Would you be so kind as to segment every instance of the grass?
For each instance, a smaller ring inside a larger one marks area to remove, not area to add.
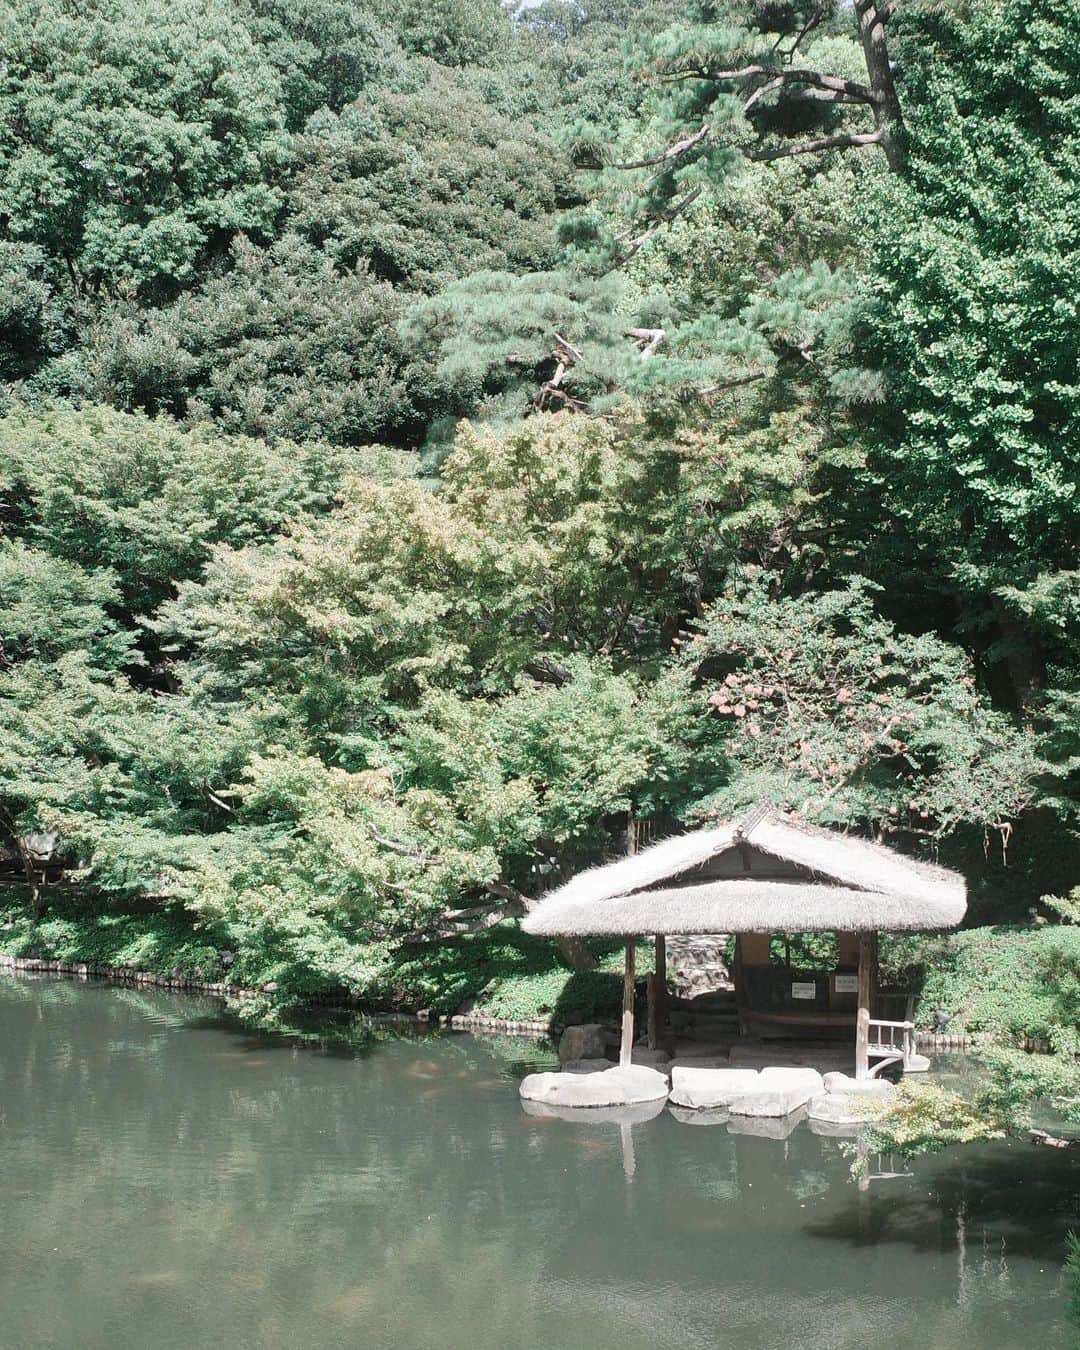
[[[517,924],[507,924],[477,935],[436,944],[401,948],[367,988],[356,992],[374,1007],[452,1013],[465,1005],[483,1015],[511,1020],[550,1020],[560,1023],[616,1018],[621,1007],[623,946],[620,941],[591,943],[599,964],[591,971],[572,970],[560,957],[552,941],[523,934]],[[276,968],[261,970],[255,953],[240,952],[235,965],[227,969],[220,957],[229,940],[197,929],[184,909],[120,908],[95,903],[84,897],[56,896],[37,919],[16,893],[0,897],[0,954],[131,968],[164,977],[223,982],[230,977],[256,987],[278,975]],[[642,943],[636,956],[639,976],[652,970],[652,944]]]
[[[127,967],[164,976],[219,981],[226,977],[216,944],[193,928],[190,917],[181,910],[119,910],[94,906],[81,899],[77,905],[60,901],[47,905],[40,918],[35,918],[27,907],[16,899],[0,899],[0,952],[15,957],[37,956],[48,959]]]
[[[934,1007],[946,1010],[954,1016],[951,1029],[984,1032],[1005,1043],[1028,1037],[1058,1042],[1063,1029],[1080,1025],[1080,926],[1067,924],[995,925],[932,936],[893,935],[882,940],[882,973],[886,982],[918,990],[918,1021],[928,1024]]]
[[[925,1025],[936,1006],[953,1013],[953,1028],[987,1032],[1002,1045],[1030,1037],[1048,1040],[1064,1049],[1063,1030],[1080,1025],[1080,925],[988,926],[934,936],[896,935],[882,939],[882,969],[885,982],[919,990],[918,1016]],[[559,1023],[617,1018],[621,1000],[622,942],[597,940],[589,944],[599,963],[592,971],[571,970],[550,940],[526,935],[515,922],[470,937],[399,949],[365,988],[354,991],[373,1007],[453,1013],[465,1006],[483,1015],[514,1020],[549,1020]],[[0,894],[0,953],[127,967],[169,977],[221,982],[229,978],[256,987],[279,976],[277,969],[263,968],[257,951],[241,951],[229,970],[220,955],[229,944],[227,937],[196,928],[183,908],[114,907],[69,894],[53,896],[37,919],[17,892]],[[639,976],[652,970],[652,943],[640,943],[636,962]]]
[[[429,1007],[433,1012],[450,1013],[470,1002],[474,1011],[489,1016],[514,1020],[551,1020],[558,1023],[601,1020],[616,1016],[621,1006],[623,947],[622,942],[594,942],[589,945],[599,961],[595,970],[574,971],[561,960],[551,940],[527,936],[515,925],[507,924],[478,935],[413,950],[393,964],[380,982],[379,995],[393,1003]],[[643,943],[637,948],[638,975],[652,971],[652,945]]]

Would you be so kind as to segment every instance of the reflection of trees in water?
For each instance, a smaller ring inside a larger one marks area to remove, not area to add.
[[[941,1159],[923,1160],[916,1182],[885,1183],[862,1196],[846,1181],[847,1161],[837,1145],[800,1130],[784,1143],[683,1126],[666,1116],[634,1129],[635,1175],[627,1184],[619,1128],[532,1119],[517,1105],[512,1045],[459,1037],[385,1041],[344,1057],[223,1025],[212,1004],[152,992],[41,985],[2,999],[3,1144],[8,1178],[18,1179],[5,1207],[0,1285],[10,1343],[103,1344],[235,1342],[263,1346],[359,1344],[377,1350],[588,1346],[593,1350],[715,1346],[720,1326],[741,1350],[830,1329],[832,1345],[901,1345],[895,1329],[918,1318],[921,1346],[1004,1345],[1018,1317],[1050,1350],[1055,1313],[1029,1289],[1014,1290],[991,1272],[994,1241],[1004,1235],[1009,1261],[1050,1251],[1051,1237],[1032,1204],[994,1196],[1066,1177],[1066,1160],[969,1150],[963,1172]],[[957,1213],[965,1205],[967,1264],[956,1260]]]

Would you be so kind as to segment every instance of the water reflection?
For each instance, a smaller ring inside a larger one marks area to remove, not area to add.
[[[256,1036],[221,1018],[213,1002],[153,991],[0,979],[0,1138],[5,1164],[0,1253],[5,1344],[21,1347],[187,1346],[226,1343],[242,1347],[361,1346],[375,1350],[627,1350],[800,1345],[922,1350],[1073,1345],[1061,1272],[1064,1233],[1080,1226],[1080,1159],[1023,1145],[973,1148],[918,1162],[911,1176],[856,1190],[840,1143],[801,1129],[782,1141],[683,1126],[676,1119],[571,1121],[522,1113],[515,1086],[536,1048],[507,1040],[360,1030],[349,1048]]]

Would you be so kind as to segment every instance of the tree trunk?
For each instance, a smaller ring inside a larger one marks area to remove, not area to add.
[[[994,620],[1002,641],[1002,657],[1017,710],[1022,715],[1026,715],[1045,681],[1045,668],[1042,654],[1036,641],[1020,620],[1006,608],[1002,602],[995,598],[993,604]]]
[[[890,168],[894,173],[902,169],[905,159],[902,114],[887,48],[885,33],[885,20],[873,0],[855,0],[855,8],[869,85],[875,96],[874,108],[876,124],[882,134],[880,142]]]
[[[592,970],[597,964],[597,959],[581,939],[573,936],[561,936],[556,939],[557,949],[565,962],[572,968],[578,970]]]

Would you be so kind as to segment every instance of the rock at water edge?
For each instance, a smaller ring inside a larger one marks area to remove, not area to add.
[[[677,1065],[672,1067],[672,1088],[669,1099],[674,1105],[694,1109],[712,1109],[729,1106],[737,1097],[756,1090],[760,1087],[760,1077],[756,1071],[725,1068],[682,1067]]]
[[[568,1061],[575,1061],[604,1058],[607,1038],[607,1034],[603,1026],[593,1023],[566,1027],[561,1036],[558,1050],[560,1063],[564,1064]]]

